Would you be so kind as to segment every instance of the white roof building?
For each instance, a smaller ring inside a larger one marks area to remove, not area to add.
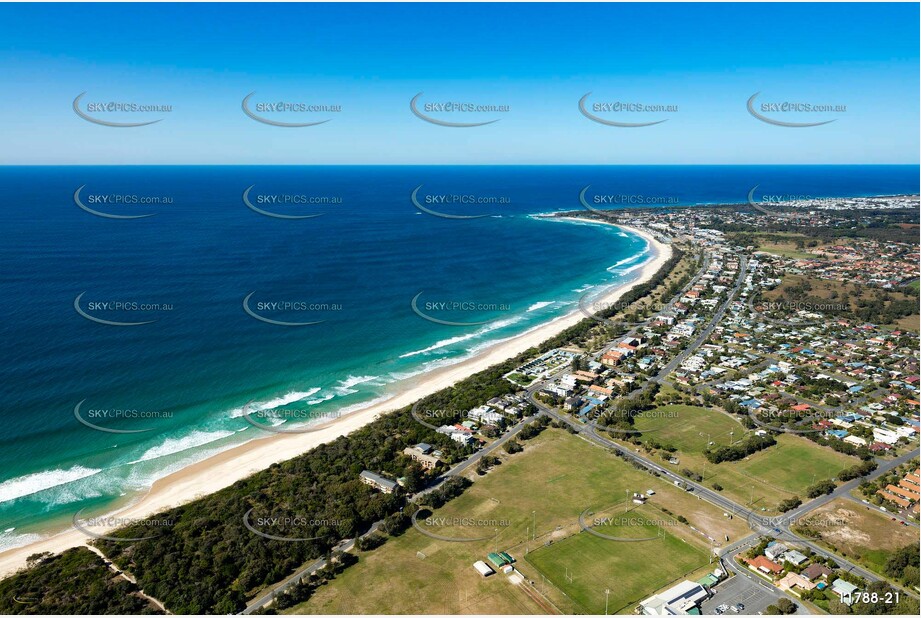
[[[709,596],[707,591],[701,584],[686,580],[673,587],[641,602],[640,606],[644,615],[687,615],[702,601]]]

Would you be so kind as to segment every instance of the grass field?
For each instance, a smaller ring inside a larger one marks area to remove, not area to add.
[[[433,514],[438,518],[473,520],[474,525],[442,527],[437,533],[458,538],[492,537],[483,541],[451,542],[433,539],[412,528],[377,549],[359,554],[360,562],[317,591],[311,599],[285,613],[475,613],[487,614],[544,613],[544,609],[529,596],[527,583],[515,584],[501,572],[484,580],[471,565],[497,549],[512,553],[525,577],[542,585],[541,574],[524,559],[525,553],[552,542],[553,546],[574,535],[580,536],[579,515],[587,508],[599,513],[625,502],[627,491],[643,492],[653,488],[656,494],[643,509],[644,516],[666,517],[661,509],[686,517],[692,525],[717,539],[726,534],[734,541],[750,532],[742,518],[727,520],[720,510],[671,484],[637,470],[609,452],[561,430],[550,429],[525,444],[525,452],[511,456],[503,455],[503,463],[484,477],[477,477],[473,486]],[[641,596],[682,575],[686,559],[684,552],[666,560],[648,561],[647,585],[632,590],[628,596]],[[705,557],[709,542],[686,526],[667,526],[673,541],[651,541],[668,551],[674,541]],[[553,585],[546,595],[565,613],[580,611],[578,605]],[[605,541],[608,552],[637,552],[637,544]],[[620,572],[616,560],[605,580],[633,577],[629,572]],[[536,522],[536,539],[528,538]],[[608,546],[625,545],[623,549]]]
[[[782,488],[789,492],[802,494],[803,490],[816,481],[835,477],[843,468],[859,463],[857,459],[817,445],[801,437],[786,434],[777,436],[777,445],[755,454],[747,460],[733,462],[733,466],[748,476],[756,477],[768,483]]]
[[[815,258],[816,256],[803,250],[797,248],[795,242],[772,242],[764,241],[758,244],[758,250],[784,257],[796,259],[806,259]]]
[[[801,437],[788,434],[776,435],[777,444],[740,461],[709,464],[703,455],[708,439],[719,445],[730,444],[729,432],[734,430],[733,439],[739,439],[744,429],[736,420],[718,411],[696,406],[666,406],[655,409],[656,414],[638,417],[636,421],[636,429],[652,432],[644,434],[644,438],[675,446],[679,450],[674,454],[680,463],[673,465],[665,463],[658,453],[651,456],[673,470],[689,469],[704,476],[704,484],[711,488],[715,483],[722,487],[722,492],[739,504],[747,505],[751,503],[767,512],[775,512],[779,502],[795,495],[805,499],[805,489],[815,481],[834,478],[841,469],[856,464],[857,459],[817,445]]]
[[[610,590],[608,597],[608,613],[629,613],[636,604],[658,589],[707,564],[709,555],[705,551],[669,534],[653,541],[630,543],[612,541],[583,532],[557,543],[539,549],[527,555],[527,560],[580,607],[580,613],[605,614],[606,589]],[[662,568],[667,560],[668,569]]]
[[[904,526],[875,510],[846,499],[837,499],[811,513],[795,527],[796,531],[805,533],[816,538],[821,544],[843,557],[856,562],[877,573],[883,575],[883,568],[891,552],[918,541],[918,528]]]
[[[801,258],[815,258],[816,256],[808,252],[812,249],[804,244],[816,240],[801,234],[789,233],[772,233],[767,235],[755,234],[756,249],[762,251],[783,257],[798,259]],[[796,245],[801,242],[804,246],[801,248]],[[821,241],[818,246],[821,246]]]
[[[729,432],[734,432],[733,438],[738,439],[746,430],[738,421],[728,415],[702,407],[683,405],[669,405],[656,408],[642,414],[635,419],[635,429],[642,432],[644,438],[651,438],[663,443],[667,443],[686,453],[702,453],[707,447],[708,439],[717,444],[728,444],[731,437]]]

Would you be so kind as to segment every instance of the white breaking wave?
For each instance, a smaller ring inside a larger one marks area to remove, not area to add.
[[[391,399],[396,395],[393,394],[386,394],[388,395],[383,395],[366,402],[353,404],[343,408],[338,411],[339,415],[343,416],[352,412],[370,407],[382,403]]]
[[[156,481],[196,463],[227,450],[227,446],[206,448],[188,454],[166,465],[150,469],[143,469],[146,467],[132,467],[127,477],[120,482],[128,490],[145,490],[152,486]],[[246,442],[232,444],[232,447]]]
[[[26,496],[92,476],[101,472],[101,469],[89,468],[77,465],[65,470],[59,469],[35,473],[16,478],[0,483],[0,503]]]
[[[29,533],[19,534],[11,534],[15,528],[11,528],[0,534],[0,552],[30,544],[42,539],[41,535]]]
[[[555,301],[540,301],[531,305],[527,310],[527,312],[535,311],[548,306],[553,305]]]
[[[232,435],[236,432],[226,430],[209,432],[196,430],[180,438],[168,438],[158,446],[148,449],[139,459],[129,462],[129,464],[134,464],[159,458],[171,455],[217,441]]]
[[[312,399],[305,402],[309,405],[317,405],[324,402],[329,400],[335,397],[335,394],[328,394],[323,396],[316,399]]]
[[[423,363],[420,367],[412,371],[400,372],[394,372],[390,374],[393,381],[399,381],[408,379],[426,373],[435,369],[456,364],[462,362],[471,356],[468,354],[463,356],[453,357],[443,357]]]
[[[314,395],[320,391],[321,387],[314,387],[306,391],[293,391],[280,397],[263,402],[256,402],[248,406],[247,410],[250,414],[283,406],[305,399]],[[240,418],[243,414],[243,407],[232,410],[230,418]]]
[[[646,260],[622,271],[620,271],[619,275],[625,275],[642,268],[645,267],[649,260]]]
[[[351,388],[354,386],[380,379],[380,376],[354,376],[350,375],[344,380],[340,380],[334,390],[337,395],[342,396],[358,392],[358,389]]]
[[[476,331],[463,335],[453,337],[439,341],[429,347],[400,355],[399,358],[407,358],[436,351],[454,344],[476,338],[493,331],[516,323],[524,319],[520,316],[501,320],[485,325]]]

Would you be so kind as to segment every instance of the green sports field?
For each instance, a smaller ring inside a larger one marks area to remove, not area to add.
[[[857,459],[815,444],[803,437],[790,434],[776,435],[777,444],[740,461],[709,464],[703,455],[708,439],[718,445],[729,444],[730,439],[738,440],[745,431],[744,427],[732,417],[718,411],[696,406],[661,406],[636,418],[635,427],[644,433],[641,439],[647,444],[653,443],[668,444],[679,449],[674,454],[679,463],[675,465],[663,464],[675,471],[687,469],[704,476],[704,484],[710,487],[720,485],[725,495],[741,505],[749,505],[767,512],[776,512],[777,505],[782,501],[796,495],[805,500],[805,489],[816,481],[833,478],[843,469],[858,463]],[[652,458],[662,460],[658,453]]]
[[[728,444],[731,439],[739,439],[746,430],[737,420],[724,413],[702,407],[685,405],[667,405],[643,413],[635,418],[635,429],[643,433],[643,439],[653,439],[661,443],[667,443],[686,453],[702,453],[706,448],[708,439],[719,445]]]
[[[598,537],[583,531],[576,535],[528,554],[527,561],[578,605],[580,613],[605,614],[605,589],[611,590],[608,596],[608,613],[631,613],[634,606],[655,591],[708,564],[707,552],[667,533],[656,540],[637,542],[618,542]]]

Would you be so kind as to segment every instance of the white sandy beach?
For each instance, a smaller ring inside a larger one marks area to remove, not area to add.
[[[586,318],[577,310],[522,334],[485,349],[478,355],[457,364],[435,370],[421,376],[408,388],[386,401],[346,415],[310,433],[280,434],[254,440],[201,461],[156,481],[147,493],[131,504],[111,514],[125,521],[145,518],[159,512],[221,489],[275,463],[296,457],[318,445],[348,434],[368,424],[381,414],[404,407],[425,396],[445,388],[492,365],[499,363],[537,345]],[[28,556],[38,552],[58,553],[67,549],[85,544],[88,537],[72,527],[64,531],[26,545],[0,553],[0,577],[5,576],[25,565]],[[640,276],[633,281],[610,291],[602,300],[612,304],[634,285],[647,281],[672,255],[671,247],[656,240],[648,233],[635,228],[619,225],[623,229],[641,236],[649,243],[652,256],[644,265]],[[571,218],[586,223],[605,224],[598,220]]]

